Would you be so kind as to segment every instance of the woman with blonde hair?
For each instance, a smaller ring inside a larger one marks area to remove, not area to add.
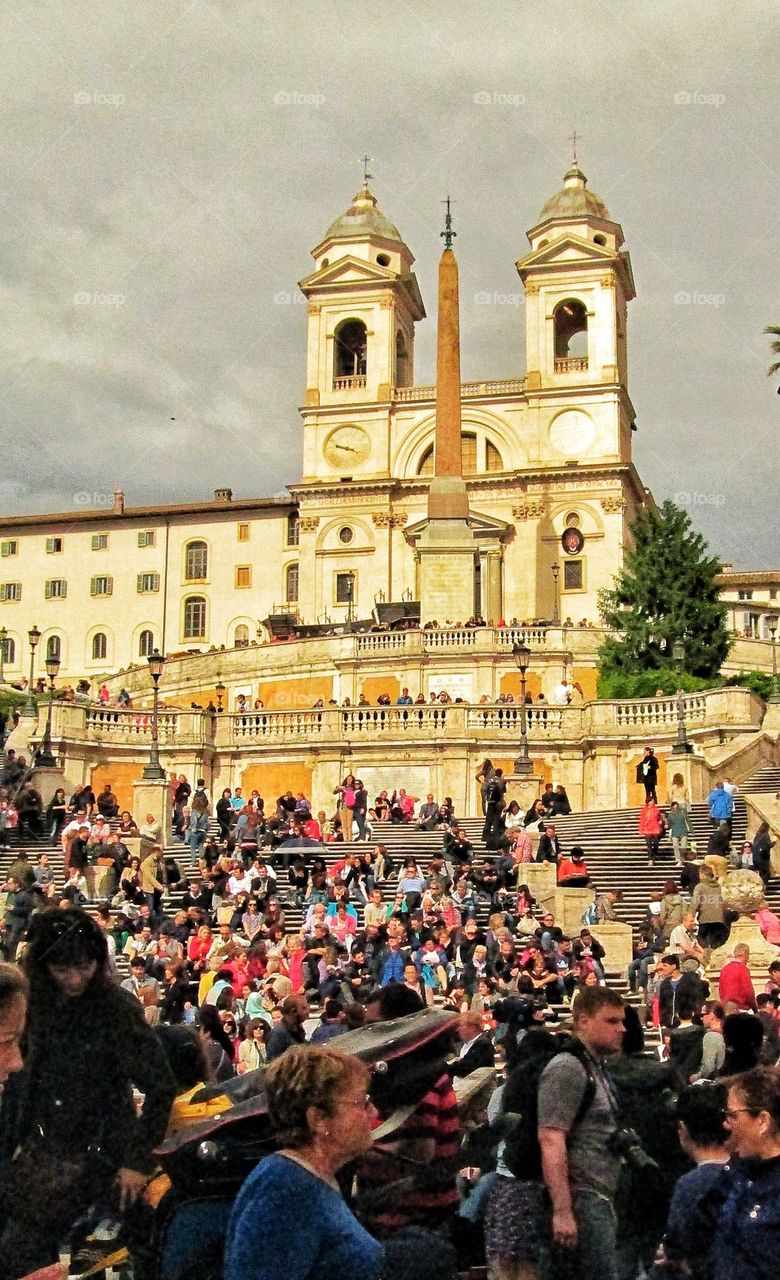
[[[229,1280],[341,1280],[371,1280],[379,1274],[383,1253],[382,1246],[362,1227],[344,1201],[336,1176],[341,1168],[369,1150],[376,1113],[368,1095],[369,1071],[360,1061],[326,1047],[294,1044],[268,1067],[265,1077],[269,1119],[281,1143],[280,1150],[262,1160],[248,1177],[235,1202],[228,1227],[223,1276]]]

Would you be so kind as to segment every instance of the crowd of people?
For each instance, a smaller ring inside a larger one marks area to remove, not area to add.
[[[485,759],[478,773],[489,856],[477,855],[449,800],[384,791],[371,802],[359,776],[348,774],[334,790],[332,812],[314,813],[305,794],[286,791],[267,809],[260,795],[226,787],[215,800],[201,778],[170,777],[173,829],[190,856],[183,874],[151,814],[136,824],[110,786],[56,794],[35,830],[43,845],[31,861],[20,847],[6,881],[1,943],[7,964],[0,971],[0,1079],[12,1077],[0,1114],[0,1277],[14,1280],[53,1260],[59,1240],[91,1202],[128,1206],[141,1194],[161,1138],[182,1123],[197,1085],[267,1068],[269,1114],[279,1137],[279,1152],[258,1165],[232,1209],[225,1258],[225,1280],[390,1275],[409,1232],[436,1232],[411,1251],[452,1272],[454,1257],[487,1258],[491,1280],[531,1280],[595,1274],[614,1280],[691,1275],[707,1280],[769,1275],[778,1234],[780,1131],[780,960],[768,968],[765,990],[755,993],[746,946],[737,944],[713,991],[702,975],[709,953],[729,936],[718,876],[671,820],[675,804],[688,817],[687,797],[674,778],[666,814],[680,872],[649,905],[628,975],[631,1004],[609,985],[597,925],[616,918],[617,889],[596,894],[592,918],[569,934],[527,888],[522,869],[532,862],[552,863],[559,886],[591,884],[581,847],[564,850],[553,820],[571,811],[564,787],[550,783],[527,812],[506,802],[502,771]],[[373,1109],[366,1069],[339,1052],[339,1037],[367,1022],[403,1016],[435,1004],[457,1015],[458,1036],[447,1064],[392,1141],[372,1144],[372,1131],[387,1118]],[[496,1063],[503,1067],[481,1134],[461,1133],[453,1081]],[[399,855],[372,838],[372,823],[405,825],[411,849],[417,831],[438,832],[442,845],[426,858]],[[707,803],[725,864],[733,855],[723,836],[729,787],[717,785]],[[637,775],[657,808],[657,773],[650,748]],[[0,777],[8,797],[27,771],[12,753]],[[29,1194],[34,1171],[45,1162],[50,1210]],[[768,830],[751,841],[752,866],[769,866]],[[194,1054],[187,1078],[177,1072],[171,1035]],[[348,1166],[356,1177],[357,1200],[346,1204],[337,1174]],[[64,850],[65,881],[51,870],[47,842]],[[643,1033],[657,1028],[658,1050],[644,1052]],[[395,1190],[399,1162],[411,1172],[404,1192]],[[140,1116],[131,1105],[134,1088],[146,1099]],[[648,1211],[637,1222],[637,1196]]]

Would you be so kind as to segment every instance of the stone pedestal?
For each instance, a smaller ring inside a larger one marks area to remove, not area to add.
[[[761,933],[756,921],[750,917],[742,916],[731,925],[730,935],[725,945],[712,953],[708,967],[708,974],[716,977],[724,965],[733,959],[734,947],[738,944],[745,944],[750,948],[749,968],[758,989],[763,989],[769,964],[780,957],[780,948],[768,943]]]
[[[133,782],[133,817],[139,826],[145,822],[147,814],[152,814],[162,827],[162,842],[164,846],[170,845],[172,840],[172,807],[169,787],[166,780],[141,780]]]
[[[619,922],[604,922],[590,927],[593,936],[605,949],[604,967],[609,971],[618,973],[625,977],[627,968],[633,957],[632,944],[632,931],[630,925]]]
[[[544,896],[554,896],[556,889],[556,869],[551,863],[528,863],[522,865],[518,874],[518,884],[527,884],[532,896],[540,902]]]
[[[595,896],[592,888],[556,888],[554,897],[555,905],[554,910],[556,919],[555,923],[563,929],[564,933],[572,937],[576,937],[584,926],[582,922],[582,917],[593,901]]]
[[[32,774],[32,780],[34,787],[40,792],[45,808],[53,797],[57,789],[61,788],[65,790],[67,801],[75,791],[75,787],[66,779],[63,769],[56,767],[37,767]]]
[[[420,535],[417,545],[422,622],[437,621],[441,627],[447,621],[465,621],[474,612],[474,539],[466,519],[431,519]]]
[[[540,796],[543,779],[541,775],[531,774],[513,774],[505,776],[505,781],[507,785],[505,802],[508,806],[512,801],[517,801],[522,813],[526,813]]]
[[[691,802],[696,803],[704,800],[711,789],[711,776],[705,758],[694,753],[676,754],[670,751],[666,758],[667,779],[670,783],[673,775],[678,772],[682,774]]]
[[[19,722],[6,739],[4,746],[4,751],[14,750],[17,756],[21,755],[25,756],[30,764],[32,753],[30,742],[38,740],[38,722],[37,713],[30,716],[20,714]]]

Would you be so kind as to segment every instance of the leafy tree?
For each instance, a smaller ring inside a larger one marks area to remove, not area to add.
[[[702,535],[693,530],[688,515],[669,500],[660,509],[651,506],[641,511],[631,529],[632,541],[625,551],[624,564],[611,590],[601,591],[599,605],[603,622],[617,634],[607,637],[599,650],[599,664],[602,675],[673,670],[673,642],[682,640],[685,645],[685,671],[699,678],[715,677],[729,650],[726,607],[719,601],[715,578],[722,568],[718,560],[708,554],[708,547]]]
[[[767,326],[764,331],[767,334],[772,335],[775,339],[772,344],[772,351],[773,355],[780,356],[780,327],[776,326]],[[770,366],[767,372],[770,377],[780,372],[780,360],[775,360]],[[780,386],[777,391],[780,395]]]

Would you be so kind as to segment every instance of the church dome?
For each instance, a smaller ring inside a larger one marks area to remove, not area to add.
[[[376,198],[365,184],[354,197],[349,208],[330,225],[323,239],[351,239],[369,235],[373,235],[388,240],[404,243],[399,231],[378,208]]]
[[[563,188],[547,201],[539,215],[538,224],[552,219],[591,217],[611,221],[609,213],[602,199],[595,193],[587,189],[587,178],[575,163],[565,174]]]

